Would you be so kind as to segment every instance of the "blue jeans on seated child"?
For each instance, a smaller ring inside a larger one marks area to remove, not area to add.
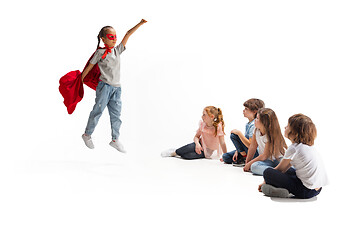
[[[195,143],[190,143],[176,150],[175,153],[181,157],[182,158],[187,160],[191,160],[196,159],[205,158],[204,152],[202,150],[201,154],[196,153],[195,149],[196,145]]]
[[[96,95],[95,104],[90,114],[86,128],[85,134],[90,135],[94,132],[96,126],[105,108],[108,107],[108,113],[109,111],[112,133],[112,140],[115,140],[119,138],[119,132],[122,121],[120,119],[121,109],[122,105],[121,100],[121,87],[114,87],[101,81],[100,80],[96,89]]]
[[[263,175],[264,171],[268,168],[274,168],[278,165],[280,161],[278,160],[270,160],[269,159],[262,161],[258,161],[252,164],[251,167],[251,172],[256,175]]]
[[[234,145],[236,149],[237,152],[238,150],[238,159],[240,156],[240,152],[248,152],[248,149],[241,140],[238,135],[231,133],[230,138]],[[224,153],[222,157],[224,162],[225,163],[230,164],[234,161],[232,159],[235,153],[235,150],[227,153]],[[256,158],[258,155],[258,151],[256,151],[253,158]]]
[[[273,186],[277,188],[285,188],[297,198],[304,199],[308,199],[318,195],[320,193],[321,189],[321,187],[318,191],[314,189],[309,189],[304,186],[302,182],[296,175],[296,171],[295,169],[291,167],[284,173],[278,170],[269,168],[265,170],[263,174],[266,184],[272,185]]]

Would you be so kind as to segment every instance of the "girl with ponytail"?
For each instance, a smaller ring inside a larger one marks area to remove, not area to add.
[[[93,149],[94,147],[91,136],[105,108],[107,107],[110,115],[112,141],[108,144],[121,152],[125,153],[124,146],[118,141],[120,127],[122,122],[120,119],[121,109],[122,103],[120,98],[121,94],[120,73],[120,55],[125,50],[125,46],[130,36],[142,25],[148,21],[142,19],[138,24],[127,32],[121,42],[116,47],[117,37],[116,32],[114,28],[110,26],[106,26],[101,29],[97,37],[98,40],[97,49],[82,73],[81,74],[81,79],[83,82],[86,77],[95,66],[99,68],[100,73],[99,80],[100,80],[96,88],[96,95],[95,104],[90,114],[85,132],[82,136],[85,144],[88,148]],[[100,48],[100,39],[104,44],[106,48]]]
[[[213,106],[208,106],[203,109],[202,120],[199,124],[199,127],[194,137],[194,142],[177,149],[170,149],[162,152],[161,157],[172,157],[179,156],[184,159],[189,160],[203,158],[219,158],[223,152],[227,152],[227,150],[224,138],[224,127],[225,125],[221,109]]]

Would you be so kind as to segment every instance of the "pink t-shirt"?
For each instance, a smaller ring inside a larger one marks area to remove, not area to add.
[[[222,123],[219,123],[218,127],[217,128],[217,136],[214,136],[215,132],[215,127],[211,126],[212,127],[208,127],[203,121],[200,121],[199,125],[199,129],[197,131],[197,135],[200,135],[200,139],[202,147],[204,150],[204,154],[206,158],[219,158],[222,154],[219,137],[220,139],[220,137],[225,135],[222,129]]]

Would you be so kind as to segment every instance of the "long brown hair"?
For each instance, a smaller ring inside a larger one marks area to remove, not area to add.
[[[214,116],[213,123],[214,128],[215,126],[215,138],[217,135],[217,130],[219,123],[222,123],[222,129],[224,132],[224,128],[225,124],[223,118],[222,112],[220,108],[217,108],[213,106],[208,106],[204,108],[204,109],[210,117],[210,115],[212,115]]]
[[[262,108],[257,113],[261,122],[265,129],[265,133],[267,137],[268,143],[270,147],[270,156],[276,158],[279,153],[284,154],[287,147],[286,143],[282,134],[281,131],[277,116],[273,110],[269,108]]]

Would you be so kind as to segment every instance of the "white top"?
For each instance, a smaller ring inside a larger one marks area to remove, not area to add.
[[[259,129],[255,128],[255,132],[256,141],[258,145],[258,154],[260,155],[264,153],[266,143],[268,142],[267,137],[266,135],[261,135],[261,133]],[[277,159],[273,156],[269,159],[271,160],[275,160]],[[281,155],[276,157],[279,159],[283,156]]]
[[[289,147],[285,153],[284,159],[290,159],[291,165],[295,168],[297,177],[302,181],[303,185],[309,189],[314,189],[322,187],[328,184],[328,180],[327,176],[322,160],[320,156],[314,147],[315,146],[310,146],[305,144],[299,143],[292,143]]]

